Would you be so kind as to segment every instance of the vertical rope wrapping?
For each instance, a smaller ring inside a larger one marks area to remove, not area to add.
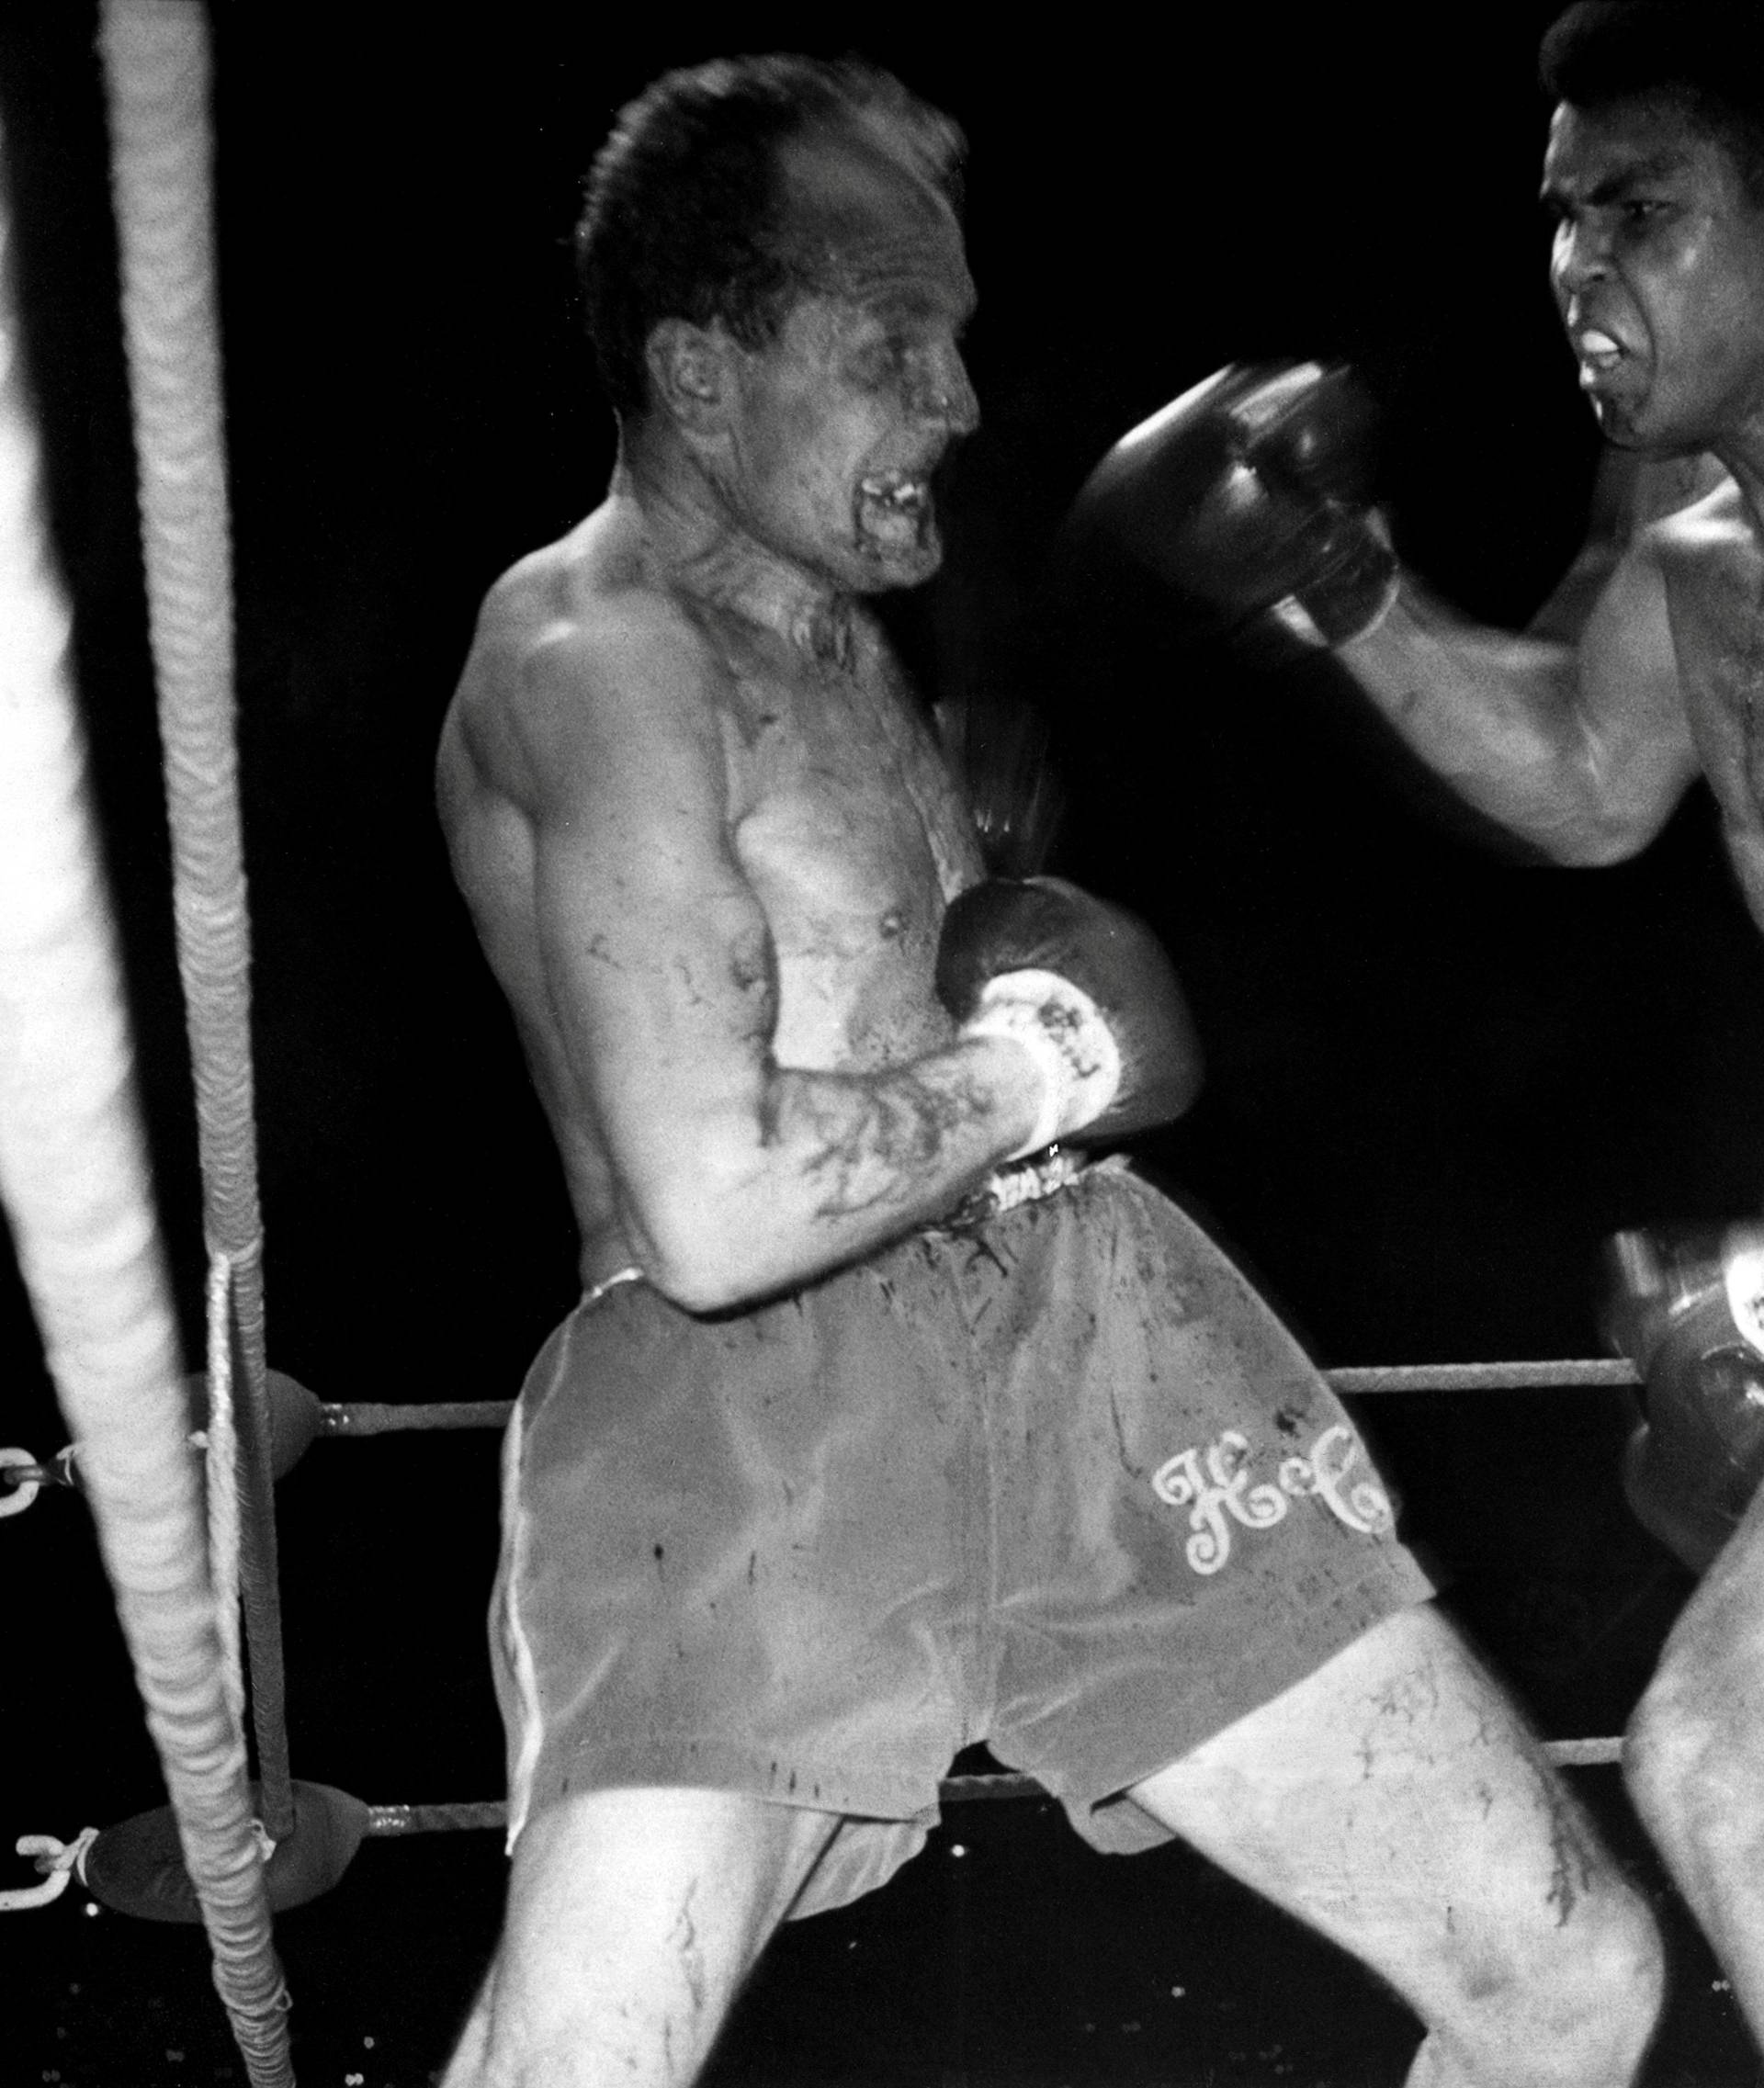
[[[82,1469],[151,1732],[157,1746],[214,1954],[216,1979],[254,2082],[264,2088],[291,2085],[283,1988],[252,1825],[243,1734],[227,1704],[173,1309],[152,1203],[118,965],[86,800],[82,748],[66,661],[70,618],[46,546],[37,442],[25,399],[17,310],[5,264],[10,243],[9,203],[0,192],[0,1191],[65,1418],[82,1449]]]
[[[266,1829],[278,1842],[292,1831],[268,1409],[250,1034],[250,943],[233,730],[232,569],[210,197],[209,67],[205,15],[198,0],[104,0],[101,36],[109,105],[113,179],[140,483],[142,536],[173,850],[177,944],[195,1076],[209,1249],[229,1261],[243,1381],[237,1404],[241,1462],[241,1561],[254,1719]]]

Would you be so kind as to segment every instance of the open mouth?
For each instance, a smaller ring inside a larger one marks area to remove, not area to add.
[[[928,540],[933,525],[933,500],[930,476],[885,471],[860,480],[855,506],[855,519],[860,538],[878,547],[892,549],[921,548]]]
[[[1572,341],[1579,367],[1579,379],[1582,389],[1592,389],[1616,370],[1624,360],[1626,352],[1615,338],[1601,329],[1589,328],[1573,334]]]

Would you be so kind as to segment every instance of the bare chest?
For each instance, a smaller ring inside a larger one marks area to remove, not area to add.
[[[732,845],[768,920],[779,966],[780,1014],[776,1048],[783,1062],[823,1067],[879,1065],[937,1042],[945,1024],[931,990],[936,941],[946,899],[978,875],[978,860],[971,827],[928,728],[884,656],[873,654],[849,672],[818,674],[742,673],[723,725]]]
[[[1668,575],[1674,646],[1689,722],[1702,764],[1731,833],[1764,837],[1764,556],[1747,541],[1726,544]]]

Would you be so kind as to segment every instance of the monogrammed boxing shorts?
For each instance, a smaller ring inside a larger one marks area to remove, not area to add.
[[[492,1607],[492,1649],[509,1749],[510,1845],[534,1812],[572,1793],[622,1786],[709,1787],[845,1816],[794,1913],[837,1905],[882,1882],[936,1823],[938,1779],[970,1742],[1039,1780],[1099,1848],[1149,1847],[1168,1834],[1123,1793],[1318,1667],[1380,1618],[1428,1597],[1430,1584],[1396,1537],[1388,1499],[1341,1407],[1305,1355],[1238,1270],[1179,1209],[1117,1162],[1104,1162],[1049,1194],[959,1229],[928,1231],[756,1310],[695,1318],[639,1281],[605,1288],[558,1327],[530,1371],[504,1447],[503,1553]]]

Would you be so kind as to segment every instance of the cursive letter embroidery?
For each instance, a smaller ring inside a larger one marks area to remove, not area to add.
[[[1153,1491],[1170,1506],[1188,1508],[1191,1534],[1184,1548],[1188,1563],[1195,1573],[1210,1576],[1225,1566],[1232,1548],[1231,1520],[1256,1530],[1271,1528],[1285,1518],[1293,1498],[1314,1494],[1347,1528],[1369,1536],[1389,1529],[1394,1518],[1387,1495],[1370,1475],[1347,1484],[1348,1475],[1361,1453],[1358,1440],[1350,1428],[1337,1423],[1317,1436],[1308,1457],[1288,1457],[1278,1467],[1278,1483],[1251,1484],[1251,1446],[1241,1431],[1227,1430],[1205,1450],[1191,1447],[1166,1461],[1151,1477]]]
[[[1198,1574],[1217,1573],[1228,1558],[1232,1541],[1227,1514],[1250,1529],[1265,1529],[1281,1521],[1290,1506],[1278,1488],[1269,1483],[1251,1486],[1249,1464],[1250,1446],[1245,1435],[1229,1429],[1204,1451],[1204,1474],[1201,1451],[1190,1448],[1166,1462],[1152,1477],[1151,1485],[1159,1497],[1176,1507],[1190,1507],[1191,1536],[1184,1550],[1190,1564]]]

